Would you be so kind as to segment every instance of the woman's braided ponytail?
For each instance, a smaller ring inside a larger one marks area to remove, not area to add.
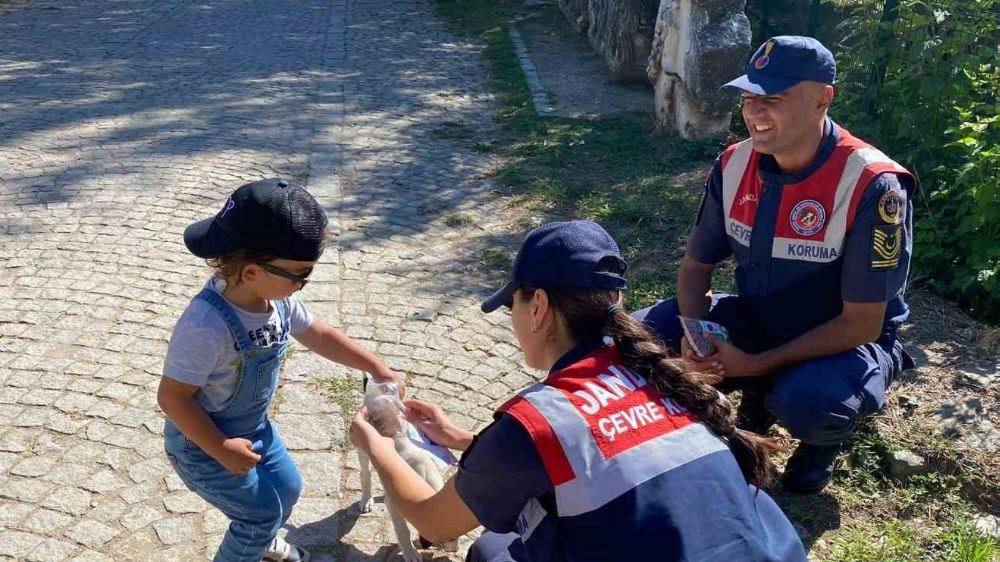
[[[770,465],[767,461],[768,456],[779,449],[773,441],[736,428],[734,411],[731,403],[697,373],[684,370],[681,359],[672,357],[666,348],[644,325],[627,314],[618,303],[619,291],[597,291],[572,287],[545,288],[550,301],[565,319],[575,341],[593,341],[607,335],[613,340],[624,365],[644,376],[656,389],[693,414],[719,436],[725,437],[746,479],[757,487],[763,487],[770,479]],[[536,289],[524,287],[521,295],[529,299]]]

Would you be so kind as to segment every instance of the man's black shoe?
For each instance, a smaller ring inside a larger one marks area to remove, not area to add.
[[[825,488],[832,478],[835,463],[841,450],[841,445],[827,446],[818,446],[801,443],[788,461],[782,479],[783,489],[792,493],[805,494],[816,494]]]
[[[748,390],[744,390],[741,395],[740,404],[737,413],[736,425],[741,429],[762,435],[766,435],[770,428],[775,422],[775,418],[767,409],[765,405],[766,394],[761,392],[755,392]]]

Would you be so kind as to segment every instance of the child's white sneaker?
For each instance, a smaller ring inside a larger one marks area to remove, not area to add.
[[[276,537],[271,543],[264,555],[262,560],[266,562],[309,562],[311,556],[309,552],[303,548],[295,545],[290,544],[280,537]]]

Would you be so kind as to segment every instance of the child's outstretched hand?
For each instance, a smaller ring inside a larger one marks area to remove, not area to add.
[[[232,473],[242,475],[250,471],[260,461],[261,456],[253,451],[253,445],[249,440],[241,438],[230,438],[223,441],[222,449],[216,459],[225,468]]]
[[[378,373],[372,373],[372,379],[377,383],[395,383],[398,389],[400,398],[405,397],[405,377],[404,377],[387,369]]]

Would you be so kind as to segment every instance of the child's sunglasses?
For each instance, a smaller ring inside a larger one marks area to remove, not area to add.
[[[263,269],[268,272],[292,281],[297,283],[300,285],[300,289],[305,287],[308,282],[308,278],[314,269],[310,268],[300,275],[295,274],[287,270],[262,261],[256,261],[255,263]]]

